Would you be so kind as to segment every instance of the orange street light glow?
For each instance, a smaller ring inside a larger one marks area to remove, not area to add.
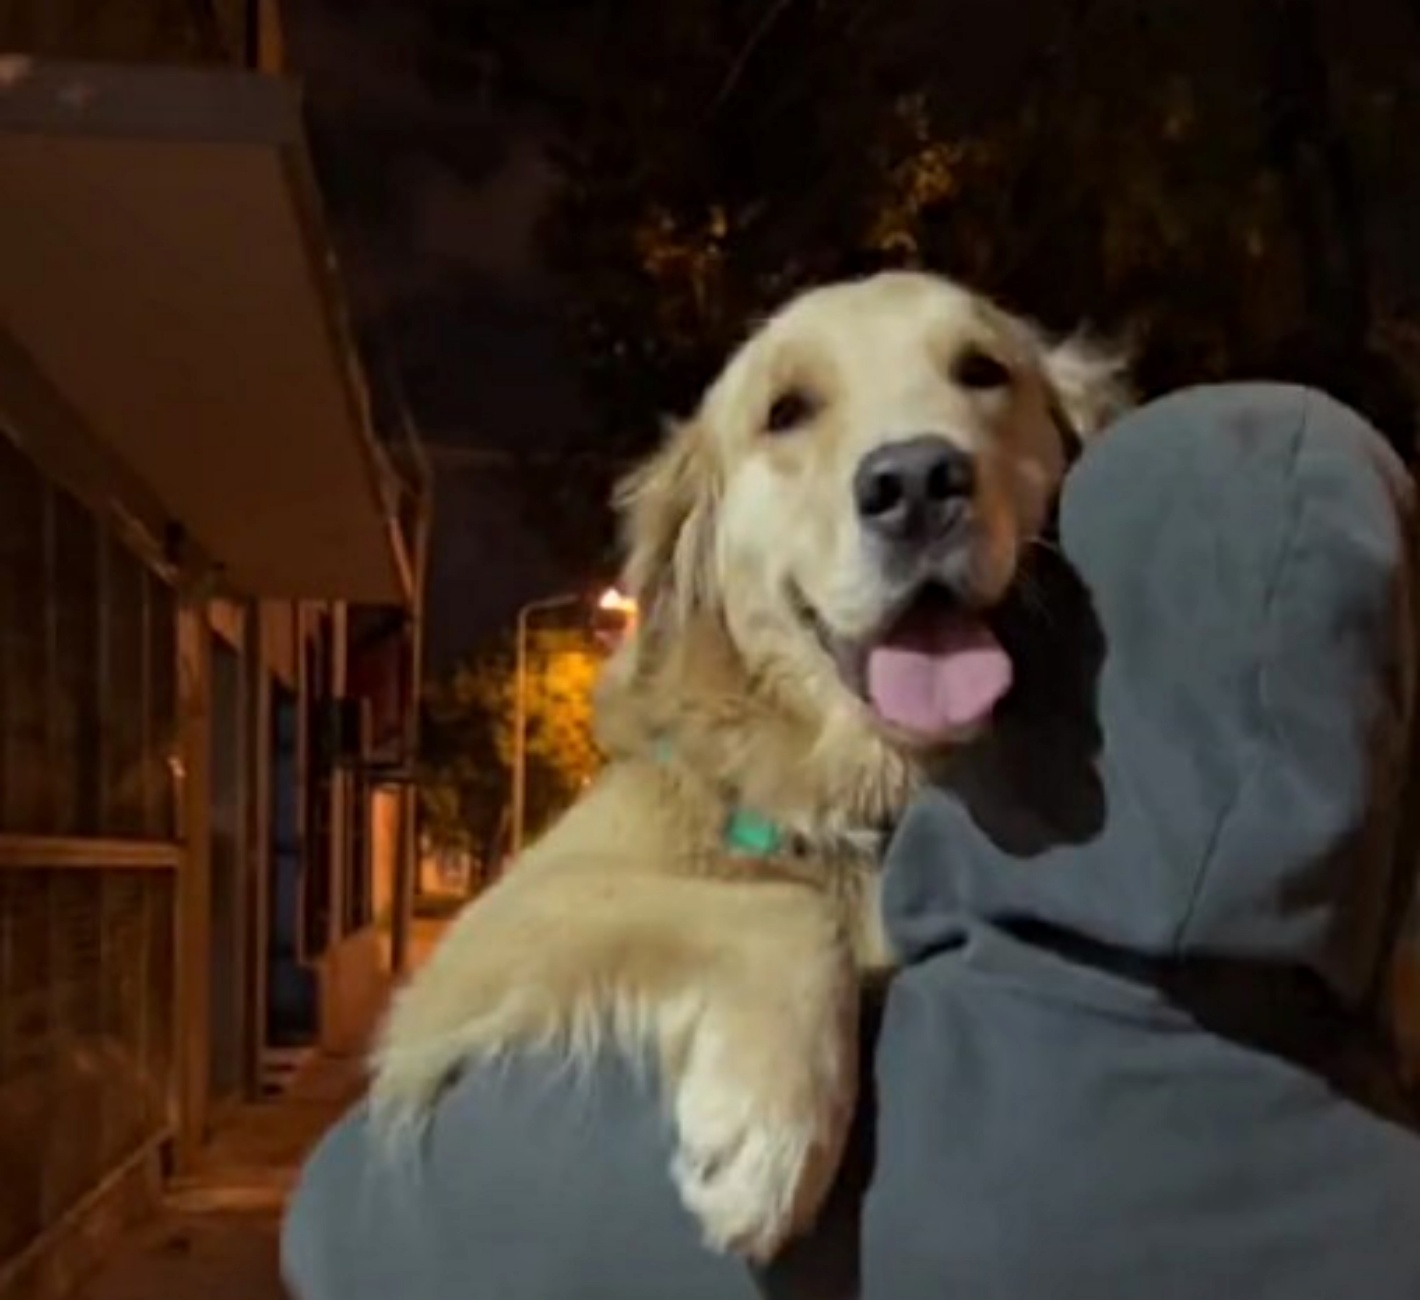
[[[613,587],[605,590],[598,599],[598,607],[604,611],[621,613],[629,616],[634,617],[638,607],[635,599]]]

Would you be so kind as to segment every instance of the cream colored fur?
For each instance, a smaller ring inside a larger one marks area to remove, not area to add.
[[[1042,525],[1065,466],[1060,417],[1087,434],[1125,404],[1118,359],[1073,343],[1051,347],[1029,326],[947,280],[901,272],[809,291],[772,318],[735,354],[692,418],[619,491],[628,554],[625,578],[641,604],[642,624],[605,670],[597,701],[599,735],[610,762],[589,791],[454,923],[430,960],[397,997],[374,1055],[374,1119],[391,1138],[422,1122],[443,1084],[466,1063],[541,1044],[584,1064],[611,1043],[656,1063],[675,1129],[674,1181],[712,1244],[764,1259],[811,1223],[833,1179],[855,1100],[857,990],[861,972],[891,965],[877,917],[877,832],[893,823],[934,758],[887,733],[843,683],[786,593],[797,589],[829,627],[849,635],[881,618],[883,590],[859,534],[848,485],[859,457],[886,440],[934,430],[976,454],[979,470],[974,576],[984,603],[999,598],[1013,579],[1021,549]],[[794,851],[759,861],[727,852],[722,831],[732,803],[766,815],[794,837]],[[953,361],[967,348],[982,348],[1010,368],[1009,386],[976,392],[953,379]],[[790,388],[812,399],[804,428],[766,436],[766,411]]]

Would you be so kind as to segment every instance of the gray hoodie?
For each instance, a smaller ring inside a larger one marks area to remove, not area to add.
[[[1061,507],[1060,545],[1081,585],[1075,615],[1099,626],[1096,649],[1057,698],[1056,753],[1039,753],[1040,700],[964,763],[951,790],[926,797],[900,828],[888,877],[890,927],[911,965],[892,990],[878,1051],[878,1162],[865,1213],[864,1292],[884,1300],[1248,1297],[1252,1300],[1414,1300],[1420,1296],[1420,1141],[1408,1130],[1376,1002],[1415,869],[1400,808],[1413,800],[1414,618],[1411,490],[1381,440],[1341,406],[1303,390],[1259,387],[1188,392],[1138,413],[1077,467]]]
[[[1384,1033],[1381,990],[1413,874],[1412,504],[1404,476],[1376,435],[1336,403],[1300,389],[1249,385],[1184,393],[1130,416],[1075,467],[1063,497],[1057,550],[1042,550],[1027,608],[1046,612],[1015,631],[1020,685],[991,740],[963,757],[946,788],[922,798],[897,834],[887,868],[888,925],[906,957],[866,1063],[872,1082],[846,1172],[821,1229],[762,1277],[702,1249],[664,1174],[669,1146],[659,1107],[632,1072],[611,1061],[589,1092],[536,1059],[464,1078],[442,1101],[418,1176],[385,1174],[370,1156],[360,1111],[336,1129],[312,1159],[286,1225],[285,1270],[301,1300],[744,1300],[761,1295],[830,1300],[1420,1300],[1420,1156]]]

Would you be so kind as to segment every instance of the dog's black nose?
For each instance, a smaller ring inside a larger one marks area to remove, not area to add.
[[[922,435],[884,444],[862,458],[856,471],[853,485],[856,507],[863,524],[874,533],[893,542],[926,543],[941,539],[961,521],[975,488],[975,464],[972,456],[938,435]]]

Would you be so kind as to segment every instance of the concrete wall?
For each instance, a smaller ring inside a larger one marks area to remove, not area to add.
[[[386,948],[378,928],[370,926],[336,942],[318,962],[318,976],[320,991],[320,1049],[338,1055],[359,1055],[367,1049],[371,1031],[389,993]]]

